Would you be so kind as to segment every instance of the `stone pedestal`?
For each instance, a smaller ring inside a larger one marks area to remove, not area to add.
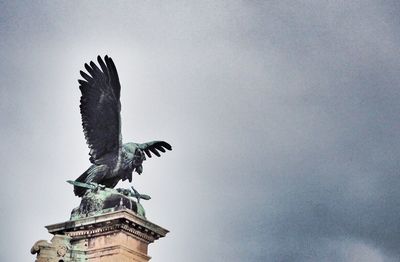
[[[131,210],[122,206],[109,212],[81,218],[47,226],[46,227],[50,233],[54,235],[51,244],[43,240],[36,242],[31,251],[33,254],[37,254],[37,262],[78,262],[82,261],[103,262],[120,261],[118,262],[145,261],[149,261],[148,250],[148,245],[158,239],[165,236],[169,231],[150,222],[143,217],[136,214]]]

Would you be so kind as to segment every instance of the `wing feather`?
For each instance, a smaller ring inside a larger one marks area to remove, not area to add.
[[[93,79],[91,77],[84,72],[82,71],[80,71],[80,75],[88,82],[89,82]]]
[[[138,147],[144,151],[149,158],[153,157],[152,156],[151,152],[152,153],[158,157],[159,157],[161,156],[160,152],[165,153],[166,151],[165,149],[169,150],[173,150],[172,149],[171,145],[164,141],[153,141],[151,142],[144,143],[142,144],[138,144]]]
[[[105,56],[106,64],[99,55],[97,61],[99,62],[100,68],[93,62],[84,65],[88,73],[81,71],[80,74],[84,80],[78,80],[82,94],[80,107],[82,119],[82,124],[86,140],[90,150],[90,161],[94,163],[105,154],[113,154],[117,155],[122,142],[121,133],[120,112],[121,108],[120,103],[120,85],[117,71],[111,58]]]
[[[156,147],[157,149],[158,150],[164,153],[166,152],[164,148],[162,146],[158,146]]]
[[[144,151],[149,158],[153,157],[152,156],[149,150],[148,149],[144,150]]]
[[[84,64],[86,70],[88,71],[90,75],[93,75],[94,73],[93,69],[86,63],[85,62],[85,66]]]
[[[98,56],[98,59],[97,59],[102,71],[106,76],[106,79],[109,80],[109,74],[108,69],[104,62],[101,58],[102,57]]]
[[[160,157],[160,153],[155,149],[157,148],[150,148],[150,151],[156,155],[158,157]]]

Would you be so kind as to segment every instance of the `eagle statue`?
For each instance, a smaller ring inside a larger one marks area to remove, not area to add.
[[[146,155],[150,158],[153,154],[159,157],[161,152],[165,152],[172,149],[171,145],[163,141],[155,141],[144,143],[122,143],[121,128],[121,117],[120,90],[121,88],[117,71],[113,60],[109,57],[105,55],[104,60],[99,55],[97,59],[99,66],[92,62],[84,65],[87,72],[79,71],[83,79],[78,80],[81,93],[80,106],[84,135],[90,150],[89,154],[92,165],[79,177],[74,181],[80,183],[95,183],[103,185],[109,188],[114,188],[120,180],[127,180],[132,181],[132,174],[135,170],[140,175],[143,171],[142,161],[146,160]],[[82,197],[88,189],[80,186],[74,186],[74,191],[75,195]]]

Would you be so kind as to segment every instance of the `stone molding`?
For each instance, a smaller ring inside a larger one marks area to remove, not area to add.
[[[63,222],[46,226],[50,234],[57,234],[61,232],[70,232],[79,230],[83,230],[90,231],[90,229],[95,230],[95,228],[99,228],[101,230],[106,230],[108,225],[110,226],[116,223],[123,225],[123,224],[130,225],[132,232],[142,232],[143,235],[149,235],[149,238],[153,238],[155,240],[166,235],[169,231],[137,215],[132,211],[125,208],[121,208],[121,209],[113,212],[99,215],[82,218],[81,219]],[[126,226],[121,228],[127,230],[128,227]]]
[[[54,235],[51,243],[41,240],[35,243],[31,250],[32,254],[37,254],[37,258],[36,262],[69,262],[92,261],[92,262],[107,261],[136,261],[145,262],[151,260],[147,253],[148,245],[156,240],[165,236],[169,231],[137,215],[131,210],[124,208],[108,213],[91,216],[46,226],[49,232]]]

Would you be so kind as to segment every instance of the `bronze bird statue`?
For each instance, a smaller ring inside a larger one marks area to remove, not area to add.
[[[80,109],[84,134],[90,150],[89,154],[92,165],[79,177],[74,181],[84,183],[95,183],[103,185],[110,188],[114,188],[120,180],[127,180],[132,181],[132,176],[133,170],[139,174],[143,172],[142,162],[146,159],[145,154],[150,158],[153,154],[159,157],[161,152],[165,152],[172,149],[171,145],[163,141],[155,141],[144,143],[122,143],[121,128],[121,120],[120,113],[121,109],[120,98],[120,90],[121,88],[117,71],[113,60],[109,57],[105,55],[104,60],[99,55],[97,59],[99,67],[92,61],[88,64],[84,64],[87,72],[79,71],[83,79],[78,80],[80,90],[82,95],[80,101]],[[74,191],[75,195],[82,197],[88,189],[83,187],[74,186]]]

